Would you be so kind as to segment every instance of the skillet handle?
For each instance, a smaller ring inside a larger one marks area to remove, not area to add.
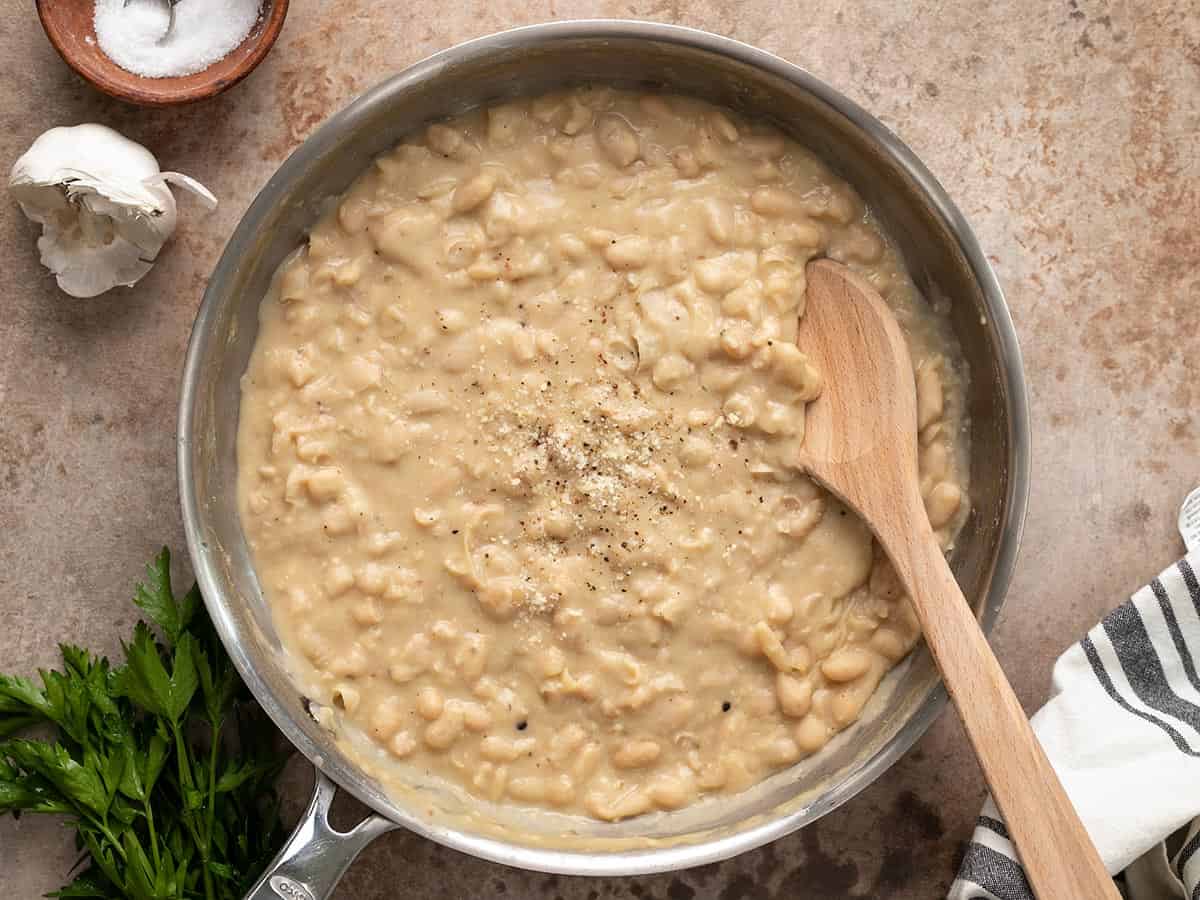
[[[289,839],[256,884],[248,892],[243,900],[327,900],[344,873],[362,850],[377,837],[398,827],[395,823],[375,814],[370,815],[349,832],[339,832],[333,829],[328,820],[328,812],[337,788],[320,770],[316,770],[313,794],[307,809]]]

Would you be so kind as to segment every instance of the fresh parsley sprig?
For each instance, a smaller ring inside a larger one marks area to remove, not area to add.
[[[244,894],[280,847],[283,839],[274,782],[288,755],[279,750],[279,736],[263,712],[252,701],[205,614],[197,586],[178,598],[172,590],[169,553],[165,548],[147,568],[147,583],[137,585],[134,601],[161,632],[160,641],[145,622],[138,622],[120,668],[75,646],[61,645],[62,671],[40,671],[40,685],[25,677],[0,676],[0,813],[51,813],[70,818],[85,867],[71,883],[49,896],[65,898],[127,898],[131,900],[235,900]],[[17,734],[37,725],[53,725],[53,740],[16,738]]]

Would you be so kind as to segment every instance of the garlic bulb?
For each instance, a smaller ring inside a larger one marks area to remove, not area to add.
[[[176,203],[167,183],[174,183],[197,194],[210,209],[217,205],[216,198],[198,182],[179,173],[161,172],[154,156],[143,146],[100,124],[53,128],[41,135],[15,164],[10,175],[10,190],[28,218],[44,227],[38,242],[42,263],[55,274],[58,285],[67,294],[80,298],[96,296],[116,286],[131,286],[150,270],[161,248],[176,228]]]

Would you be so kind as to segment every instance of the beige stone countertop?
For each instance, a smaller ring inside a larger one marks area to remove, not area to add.
[[[45,128],[91,120],[111,125],[153,149],[164,167],[194,175],[223,201],[212,216],[185,198],[179,231],[152,273],[135,288],[88,301],[65,298],[37,262],[34,229],[6,197],[0,205],[0,671],[26,672],[55,663],[60,639],[112,653],[135,621],[129,590],[146,562],[163,543],[185,556],[176,489],[174,429],[180,367],[192,320],[219,250],[259,186],[317,124],[365,88],[436,50],[504,27],[560,18],[612,16],[677,22],[736,37],[803,65],[871,110],[902,137],[932,169],[973,224],[1004,285],[1022,343],[1032,399],[1034,458],[1031,504],[1018,570],[993,641],[1028,710],[1044,701],[1055,656],[1110,608],[1180,555],[1176,507],[1200,475],[1200,17],[1189,3],[1085,0],[871,0],[810,4],[725,0],[618,2],[539,0],[482,3],[361,0],[295,0],[278,45],[251,78],[214,101],[185,109],[135,109],[100,96],[63,65],[44,36],[29,0],[0,0],[0,168],[6,169]],[[473,860],[402,832],[386,835],[361,856],[336,895],[343,900],[507,896],[543,900],[747,900],[751,898],[937,898],[946,890],[984,794],[983,782],[954,714],[947,711],[915,749],[861,796],[802,832],[729,862],[683,873],[632,879],[591,880],[524,873]],[[29,817],[0,823],[0,895],[23,900],[60,886],[75,856],[68,832],[57,822]],[[296,764],[287,776],[290,814],[307,798],[307,767]]]

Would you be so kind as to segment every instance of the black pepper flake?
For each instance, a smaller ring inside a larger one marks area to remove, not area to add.
[[[528,725],[526,720],[522,719],[516,723],[516,729],[519,731],[523,731],[527,729]]]
[[[724,701],[722,704],[722,712],[728,712],[732,707],[731,701]]]

